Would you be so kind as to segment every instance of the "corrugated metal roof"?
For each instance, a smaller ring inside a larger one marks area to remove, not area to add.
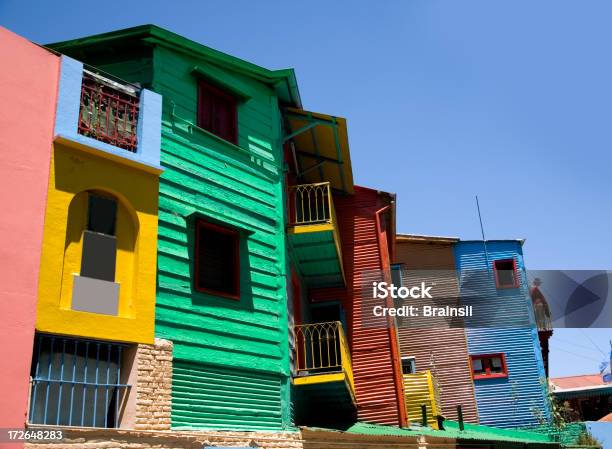
[[[608,386],[612,387],[612,382],[605,383],[601,374],[588,374],[586,375],[581,375],[550,378],[550,383],[556,391],[581,389],[595,387]]]
[[[358,422],[344,431],[348,433],[367,435],[406,436],[414,436],[421,435],[434,437],[467,440],[494,441],[503,441],[525,443],[532,443],[558,445],[546,434],[521,430],[516,430],[500,429],[487,426],[470,424],[464,424],[464,431],[459,430],[459,424],[454,421],[444,421],[444,426],[445,430],[436,430],[429,427],[419,427],[415,426],[408,428],[403,428]]]

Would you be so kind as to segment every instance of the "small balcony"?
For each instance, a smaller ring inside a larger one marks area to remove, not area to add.
[[[423,412],[425,409],[426,415],[426,425],[436,429],[438,428],[437,417],[441,415],[440,402],[440,393],[438,383],[436,378],[431,371],[427,370],[411,374],[404,374],[403,379],[405,394],[405,400],[407,415],[410,422],[423,424]]]
[[[84,71],[82,82],[79,114],[78,133],[83,135],[131,152],[136,152],[138,140],[137,132],[139,113],[140,91],[127,85],[123,85],[114,81],[88,71]]]
[[[162,99],[160,95],[137,85],[121,80],[94,68],[85,66],[81,63],[66,56],[62,56],[55,129],[55,142],[82,151],[89,152],[116,162],[157,174],[161,173],[160,159]]]
[[[344,274],[341,249],[341,244],[332,196],[331,187],[329,182],[318,183],[289,186],[289,227],[288,232],[291,246],[297,258],[302,275],[309,288],[344,286]]]
[[[330,422],[340,422],[344,419],[351,421],[355,410],[356,400],[351,358],[348,342],[340,321],[295,325],[294,375],[293,383],[298,393],[298,402],[297,413],[300,424],[315,425],[330,424]]]

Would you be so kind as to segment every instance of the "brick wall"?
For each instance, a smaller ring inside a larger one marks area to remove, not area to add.
[[[172,378],[172,355],[173,345],[171,341],[156,338],[154,345],[138,345],[134,362],[136,366],[136,382],[130,395],[135,397],[130,400],[127,408],[135,409],[133,418],[128,415],[122,424],[121,428],[132,428],[136,430],[169,430],[171,426],[171,400]]]

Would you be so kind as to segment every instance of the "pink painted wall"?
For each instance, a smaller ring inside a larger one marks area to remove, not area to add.
[[[0,427],[23,427],[26,420],[30,369],[35,323],[38,279],[46,199],[60,65],[60,58],[4,28],[0,27],[0,138],[0,202],[2,209],[0,216]]]

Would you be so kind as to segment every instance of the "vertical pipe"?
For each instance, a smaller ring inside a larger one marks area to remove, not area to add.
[[[438,430],[444,430],[444,417],[440,415],[437,415],[436,418],[437,418]]]
[[[389,339],[391,352],[395,386],[399,421],[399,426],[404,427],[408,425],[408,417],[406,412],[405,397],[402,375],[399,346],[394,317],[387,317]],[[388,251],[388,247],[381,237],[382,233],[381,218],[382,214],[392,209],[391,205],[387,205],[375,211],[375,223],[379,250],[379,254],[381,259],[381,268],[384,274],[386,282],[391,282],[390,269],[390,257]],[[387,302],[387,307],[393,307],[392,299],[388,297]]]
[[[459,430],[462,431],[464,430],[464,423],[463,418],[462,407],[463,406],[459,405],[457,407],[457,417],[459,425]]]

